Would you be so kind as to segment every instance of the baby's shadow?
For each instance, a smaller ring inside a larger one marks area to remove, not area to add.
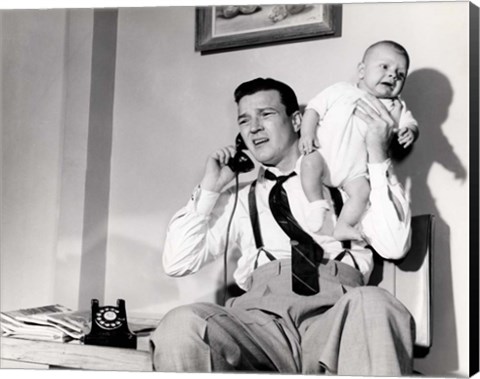
[[[438,71],[431,69],[420,69],[409,75],[402,96],[419,125],[420,136],[413,148],[415,169],[408,172],[409,177],[413,175],[412,180],[419,182],[424,182],[431,167],[435,162],[440,164],[448,171],[453,173],[456,179],[464,181],[467,175],[467,171],[454,151],[452,146],[442,131],[442,125],[448,119],[449,108],[453,98],[453,90],[447,77]],[[409,149],[405,150],[397,144],[392,145],[392,157],[397,164],[401,163],[411,152]],[[397,169],[397,174],[405,177],[406,173],[401,173],[402,165],[399,165],[400,173]]]
[[[428,181],[430,171],[435,163],[440,164],[443,168],[452,173],[455,179],[464,182],[467,177],[467,171],[442,129],[443,124],[447,121],[454,94],[453,89],[448,78],[439,71],[431,69],[420,69],[409,75],[402,96],[419,125],[420,136],[411,149],[404,151],[397,145],[392,145],[392,159],[395,165],[395,171],[399,179],[406,187],[410,187],[412,214],[435,214],[435,237],[433,253],[433,291],[435,295],[432,316],[434,342],[428,357],[428,361],[420,362],[432,375],[455,371],[458,367],[457,349],[458,345],[454,308],[452,269],[451,259],[452,255],[450,235],[451,227],[442,217],[442,211],[438,209],[436,200]],[[434,368],[430,367],[432,361],[436,362]],[[452,199],[452,205],[456,200]]]

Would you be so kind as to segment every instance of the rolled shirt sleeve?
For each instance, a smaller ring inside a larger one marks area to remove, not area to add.
[[[368,164],[368,171],[371,185],[370,202],[370,207],[366,212],[362,221],[362,230],[368,243],[384,258],[389,259],[400,259],[407,253],[410,247],[411,237],[411,213],[409,203],[406,197],[403,189],[393,172],[390,159],[384,162],[373,164]]]
[[[218,225],[215,219],[225,217],[226,213],[224,206],[220,216],[213,210],[221,203],[228,207],[230,202],[230,197],[228,193],[218,193],[204,190],[197,186],[188,204],[175,214],[169,224],[163,252],[163,266],[167,275],[174,276],[183,276],[196,272],[203,266],[215,258],[221,252],[221,248],[224,244],[224,229],[214,226]]]

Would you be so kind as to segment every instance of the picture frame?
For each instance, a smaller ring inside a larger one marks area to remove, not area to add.
[[[196,8],[195,37],[195,51],[208,52],[227,50],[279,43],[283,42],[337,36],[341,31],[341,4],[296,4],[292,5],[276,4],[268,5],[234,6],[212,6]]]

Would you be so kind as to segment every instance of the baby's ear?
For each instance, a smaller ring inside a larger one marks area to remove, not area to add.
[[[357,65],[357,69],[358,77],[359,79],[363,79],[364,77],[365,68],[365,64],[362,62],[361,62]]]

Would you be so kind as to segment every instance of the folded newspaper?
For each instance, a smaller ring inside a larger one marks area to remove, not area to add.
[[[84,335],[89,333],[91,322],[91,310],[78,311],[74,311],[62,305],[56,304],[46,306],[16,310],[15,311],[1,312],[1,324],[2,336],[36,340],[46,340],[64,342],[74,340],[82,340]],[[130,331],[137,334],[152,332],[158,324],[159,319],[132,318],[127,320]]]

